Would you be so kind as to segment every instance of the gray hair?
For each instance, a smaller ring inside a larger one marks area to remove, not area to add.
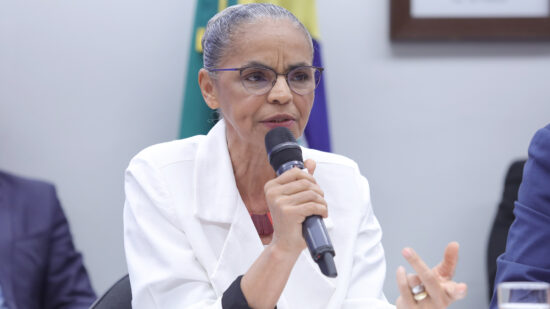
[[[292,22],[299,29],[303,31],[307,38],[311,48],[313,58],[313,45],[311,36],[303,24],[289,11],[281,7],[272,4],[260,3],[251,3],[231,6],[218,13],[208,21],[202,40],[203,56],[204,68],[216,68],[224,54],[227,50],[231,43],[232,36],[239,28],[239,26],[246,22],[254,22],[262,18],[282,19],[285,18]]]

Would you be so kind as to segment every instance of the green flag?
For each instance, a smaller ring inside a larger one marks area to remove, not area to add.
[[[184,89],[184,93],[182,114],[180,132],[180,137],[183,138],[199,134],[206,134],[218,119],[216,113],[207,106],[203,99],[198,83],[198,72],[203,65],[201,41],[204,29],[209,19],[219,11],[224,9],[229,5],[236,4],[237,0],[198,0],[196,4],[196,9],[188,62],[186,82]]]

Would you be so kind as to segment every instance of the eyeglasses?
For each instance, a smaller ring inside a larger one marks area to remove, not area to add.
[[[270,91],[274,86],[279,75],[285,76],[288,85],[291,90],[300,95],[304,95],[312,93],[319,83],[324,68],[312,66],[302,66],[296,67],[285,73],[277,73],[273,68],[253,66],[252,67],[230,68],[217,68],[205,69],[211,72],[226,71],[239,71],[241,80],[243,86],[249,93],[257,95],[263,95]]]

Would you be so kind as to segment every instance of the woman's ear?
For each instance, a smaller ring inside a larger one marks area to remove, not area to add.
[[[202,95],[206,103],[210,108],[214,110],[219,108],[219,104],[217,96],[214,85],[214,79],[210,75],[207,70],[203,69],[199,69],[198,80]]]

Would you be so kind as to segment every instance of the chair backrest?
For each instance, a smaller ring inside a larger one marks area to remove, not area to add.
[[[132,309],[131,302],[132,298],[129,277],[130,276],[126,275],[120,279],[112,286],[99,298],[92,305],[90,309]]]

